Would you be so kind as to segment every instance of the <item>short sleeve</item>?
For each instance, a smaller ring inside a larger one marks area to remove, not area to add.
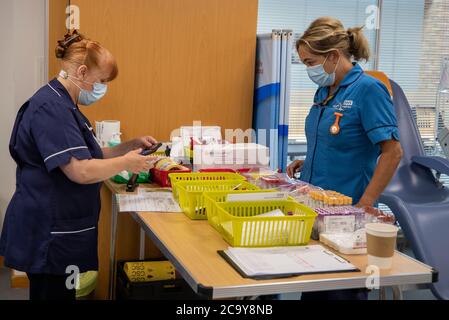
[[[48,172],[58,167],[69,163],[72,157],[74,157],[79,160],[84,160],[92,158],[91,154],[82,135],[82,133],[70,109],[62,105],[57,105],[45,104],[37,109],[34,114],[31,124],[31,133],[41,156],[44,162]]]
[[[393,103],[390,95],[386,87],[380,82],[377,81],[370,85],[364,93],[360,108],[360,112],[362,125],[369,139],[374,145],[386,140],[399,140],[399,133],[397,125],[397,120],[395,115]]]

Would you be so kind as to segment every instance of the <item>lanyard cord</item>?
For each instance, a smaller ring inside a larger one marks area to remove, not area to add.
[[[341,88],[341,86],[339,86],[337,90],[331,95],[330,95],[323,100],[323,101],[319,103],[316,103],[313,105],[318,106],[327,106],[328,103],[337,95]],[[329,89],[330,91],[330,88]]]

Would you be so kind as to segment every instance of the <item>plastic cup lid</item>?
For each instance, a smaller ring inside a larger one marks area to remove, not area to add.
[[[392,237],[396,236],[399,229],[399,228],[393,225],[381,223],[370,223],[365,225],[366,232],[373,235],[383,237]]]

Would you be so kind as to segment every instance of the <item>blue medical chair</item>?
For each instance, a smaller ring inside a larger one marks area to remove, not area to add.
[[[432,171],[449,175],[449,160],[440,157],[426,156],[420,135],[412,114],[411,108],[403,91],[398,84],[390,80],[390,87],[393,97],[403,151],[403,158],[393,178],[379,199],[380,202],[386,204],[395,215],[417,259],[433,267],[439,272],[438,276],[439,280],[429,286],[436,298],[449,300],[449,189],[442,185]]]

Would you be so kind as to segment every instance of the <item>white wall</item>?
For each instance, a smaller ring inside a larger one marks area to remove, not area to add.
[[[0,37],[2,44],[0,48],[0,69],[1,73],[0,80],[0,228],[2,225],[5,211],[15,188],[15,164],[9,154],[8,146],[11,132],[17,111],[24,102],[46,81],[45,58],[46,42],[46,11],[45,0],[0,0]]]

